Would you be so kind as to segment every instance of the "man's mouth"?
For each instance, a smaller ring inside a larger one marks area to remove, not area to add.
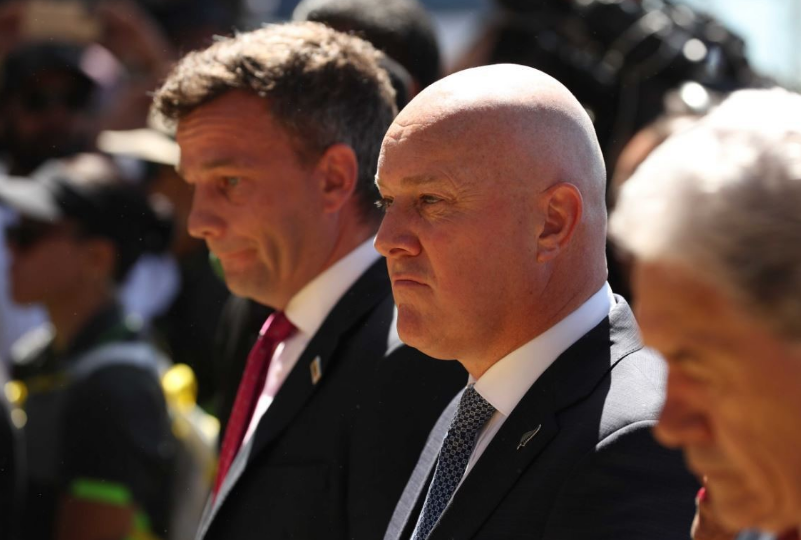
[[[423,279],[418,276],[413,274],[403,273],[399,273],[395,274],[391,274],[391,279],[393,287],[420,286],[427,286]]]
[[[251,257],[254,251],[250,249],[226,250],[217,250],[211,249],[212,253],[222,262],[233,262],[247,258]]]

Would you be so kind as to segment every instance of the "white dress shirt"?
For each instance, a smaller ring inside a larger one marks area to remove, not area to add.
[[[609,315],[611,308],[615,303],[614,296],[609,285],[605,283],[602,288],[577,309],[546,331],[506,356],[493,365],[476,381],[470,376],[468,384],[475,382],[475,390],[497,410],[479,434],[477,441],[467,465],[462,480],[467,476],[512,411],[530,388],[552,363],[566,350]]]
[[[380,256],[373,246],[374,239],[371,238],[313,279],[290,300],[284,312],[289,321],[298,329],[292,336],[277,346],[270,363],[265,382],[243,441],[244,446],[255,431],[261,418],[267,410],[299,358],[330,312],[345,293],[358,279]]]

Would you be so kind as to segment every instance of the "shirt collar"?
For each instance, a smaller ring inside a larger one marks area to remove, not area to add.
[[[501,413],[508,416],[529,389],[546,369],[566,350],[588,332],[606,318],[615,302],[614,295],[606,282],[603,287],[578,308],[549,329],[509,354],[490,367],[475,383],[475,390]],[[471,376],[469,383],[474,382]]]
[[[370,238],[340,260],[317,276],[300,290],[289,302],[285,310],[286,317],[297,327],[299,332],[310,338],[317,332],[327,316],[339,300],[345,293],[357,280],[380,256],[373,246],[374,239]]]

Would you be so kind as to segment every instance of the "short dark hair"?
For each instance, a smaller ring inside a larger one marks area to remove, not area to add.
[[[293,13],[293,19],[321,22],[340,31],[351,32],[362,37],[403,66],[416,80],[422,89],[439,79],[441,74],[439,46],[431,17],[422,4],[415,0],[302,0]]]
[[[349,145],[356,153],[359,171],[356,191],[365,217],[379,218],[374,202],[378,195],[374,183],[378,155],[383,137],[397,112],[394,102],[394,93],[387,74],[379,65],[382,54],[364,40],[338,32],[318,23],[304,22],[273,25],[219,40],[207,49],[190,53],[181,60],[155,95],[154,110],[171,121],[179,121],[197,108],[232,90],[245,90],[262,97],[272,116],[290,136],[300,159],[305,162],[317,159],[331,145],[341,143]]]

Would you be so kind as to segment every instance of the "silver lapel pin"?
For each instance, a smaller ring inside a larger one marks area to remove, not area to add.
[[[541,423],[533,430],[527,432],[523,434],[517,447],[517,450],[519,450],[527,445],[527,443],[533,439],[541,429]]]
[[[321,359],[319,355],[310,363],[310,367],[311,381],[314,386],[318,383],[322,376]]]

